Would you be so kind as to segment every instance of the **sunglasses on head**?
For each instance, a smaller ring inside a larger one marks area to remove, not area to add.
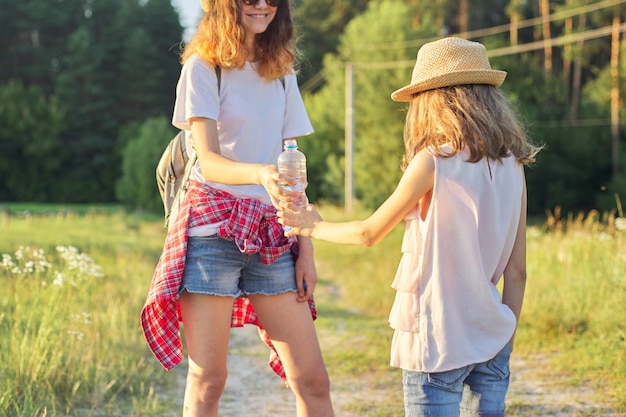
[[[266,0],[267,5],[273,7],[277,7],[279,4],[281,0]],[[257,4],[259,0],[242,0],[243,3],[249,6],[252,6]]]

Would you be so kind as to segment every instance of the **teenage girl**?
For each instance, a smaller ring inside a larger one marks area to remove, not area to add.
[[[142,324],[149,346],[159,361],[168,369],[179,363],[183,357],[178,320],[183,322],[188,358],[188,372],[183,415],[187,417],[210,417],[218,415],[218,407],[227,377],[227,357],[230,329],[252,322],[262,329],[261,334],[274,353],[270,364],[286,381],[296,397],[296,415],[300,417],[333,417],[329,378],[324,364],[313,321],[315,311],[312,296],[317,280],[312,243],[308,237],[286,238],[276,216],[279,176],[275,165],[285,140],[309,134],[313,131],[300,94],[293,68],[294,61],[293,28],[289,0],[204,0],[202,4],[204,11],[195,36],[184,49],[172,124],[186,132],[188,149],[194,149],[197,158],[181,208],[168,234],[142,315]]]

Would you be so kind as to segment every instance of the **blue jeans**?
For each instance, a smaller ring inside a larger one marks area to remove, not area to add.
[[[504,417],[505,407],[505,397],[508,389],[510,372],[509,370],[510,346],[508,343],[495,357],[488,361],[445,372],[433,373],[416,372],[403,370],[403,386],[406,417]]]

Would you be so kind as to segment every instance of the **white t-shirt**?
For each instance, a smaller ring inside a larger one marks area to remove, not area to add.
[[[227,70],[222,68],[219,93],[215,68],[197,55],[193,55],[183,65],[177,87],[177,94],[172,121],[175,127],[186,131],[187,145],[188,149],[193,149],[189,121],[193,117],[203,117],[216,120],[221,153],[225,157],[235,161],[251,163],[274,164],[282,150],[282,139],[296,137],[312,134],[313,130],[301,97],[295,74],[286,75],[283,82],[279,79],[270,81],[260,76],[256,70],[253,63],[247,62],[244,69]],[[210,182],[211,186],[225,191],[237,197],[255,198],[266,204],[270,204],[269,196],[261,185],[232,185]],[[198,162],[192,171],[191,178],[205,183]],[[190,230],[190,235],[203,234],[208,231]]]

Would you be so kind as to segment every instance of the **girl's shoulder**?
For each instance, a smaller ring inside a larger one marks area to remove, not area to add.
[[[204,59],[199,55],[199,54],[195,53],[193,55],[189,56],[189,58],[184,62],[183,67],[184,68],[202,67],[206,69],[213,69],[215,65],[213,65]]]
[[[216,81],[218,71],[214,65],[208,62],[197,54],[192,55],[185,61],[181,70],[181,79],[187,80],[193,83],[198,83],[196,82],[214,84]]]
[[[437,158],[437,156],[429,151],[429,149],[422,149],[412,158],[405,170],[405,175],[412,176],[432,175],[436,169],[436,165],[435,161]]]

